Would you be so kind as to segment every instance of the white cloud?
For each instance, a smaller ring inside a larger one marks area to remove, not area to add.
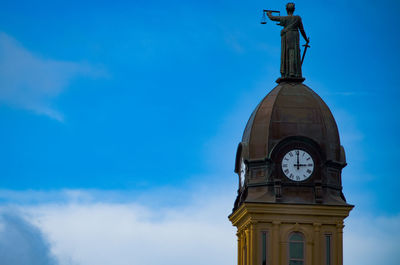
[[[97,69],[86,63],[67,62],[41,58],[27,50],[13,38],[4,33],[0,32],[0,102],[7,105],[32,111],[39,114],[48,116],[59,121],[63,121],[63,115],[52,106],[52,100],[65,90],[73,79],[81,75],[94,77],[104,75],[102,71]]]
[[[349,265],[353,264],[374,265],[378,264],[393,265],[400,264],[400,255],[398,242],[400,237],[400,215],[389,217],[378,217],[374,216],[368,217],[363,216],[352,218],[347,222],[344,234],[344,264]]]
[[[36,225],[45,236],[41,237],[45,246],[47,237],[51,245],[51,252],[58,260],[60,265],[133,265],[138,264],[153,265],[177,265],[189,263],[193,265],[216,264],[236,264],[236,243],[235,228],[232,227],[227,218],[233,202],[232,191],[209,192],[201,188],[190,195],[183,196],[179,199],[185,202],[176,206],[147,206],[136,201],[118,202],[109,202],[95,201],[99,196],[100,191],[93,192],[81,190],[75,192],[80,199],[78,200],[72,196],[70,201],[18,207],[31,222]],[[375,264],[397,265],[400,261],[396,240],[400,237],[400,216],[386,217],[368,217],[352,213],[346,221],[346,227],[344,233],[344,265],[358,264],[369,265]],[[8,240],[3,235],[3,243]]]
[[[202,194],[206,196],[183,206],[173,207],[151,208],[135,203],[77,203],[59,205],[55,204],[29,208],[28,211],[34,216],[33,220],[48,236],[52,244],[52,250],[59,259],[61,265],[68,265],[72,260],[75,264],[84,265],[101,265],[106,264],[121,265],[144,264],[148,265],[171,264],[177,265],[190,263],[194,265],[213,264],[235,264],[236,260],[235,251],[235,232],[227,218],[232,203],[231,198],[217,196],[207,199],[207,194]]]

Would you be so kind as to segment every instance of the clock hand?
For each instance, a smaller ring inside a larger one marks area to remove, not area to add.
[[[297,167],[298,171],[299,169],[299,167],[303,166],[307,166],[307,164],[295,164],[292,166]]]
[[[297,170],[299,170],[299,152],[297,152]]]

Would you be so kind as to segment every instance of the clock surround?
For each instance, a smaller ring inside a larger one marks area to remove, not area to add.
[[[315,142],[311,139],[306,137],[297,136],[295,137],[289,137],[283,140],[272,150],[271,155],[272,164],[276,177],[282,184],[290,186],[293,185],[298,186],[300,185],[313,186],[316,180],[318,183],[321,179],[321,163],[324,159],[321,153],[321,150]],[[305,152],[312,158],[313,162],[313,169],[311,174],[307,178],[300,181],[295,181],[287,177],[282,169],[283,164],[282,163],[286,154],[294,150],[300,150]]]

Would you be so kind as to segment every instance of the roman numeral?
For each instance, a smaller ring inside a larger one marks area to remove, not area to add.
[[[300,180],[300,177],[298,176],[296,176],[296,180]]]
[[[313,164],[309,164],[306,166],[313,166]]]
[[[306,159],[307,161],[311,159],[311,157],[309,157]]]
[[[309,169],[307,169],[307,173],[311,174],[309,173],[313,172]]]
[[[292,157],[293,157],[293,153],[291,152],[289,152],[289,156]]]
[[[283,164],[282,167],[288,167],[288,164]]]
[[[284,158],[284,160],[289,161],[289,159],[288,158]]]
[[[287,169],[283,171],[287,174],[289,173],[289,170]]]

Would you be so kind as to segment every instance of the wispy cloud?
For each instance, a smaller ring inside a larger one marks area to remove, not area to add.
[[[53,105],[53,100],[65,90],[73,79],[79,76],[85,76],[96,77],[104,75],[104,71],[96,68],[87,63],[68,62],[42,58],[25,49],[23,46],[10,36],[4,33],[0,32],[0,102],[7,105],[32,111],[38,114],[45,115],[59,121],[63,121],[63,115]]]

